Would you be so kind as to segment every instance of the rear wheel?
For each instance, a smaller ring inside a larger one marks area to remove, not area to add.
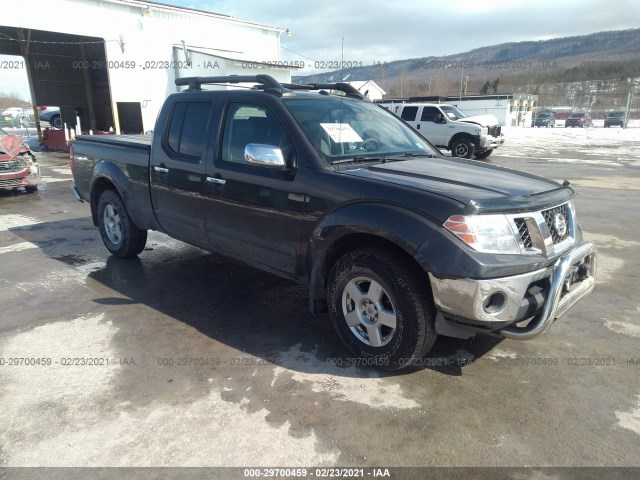
[[[346,254],[337,261],[330,272],[328,282],[329,313],[334,327],[347,348],[366,365],[380,366],[386,369],[393,370],[410,366],[427,353],[437,338],[434,325],[435,307],[418,270],[401,255],[373,249],[363,249]]]
[[[56,115],[52,117],[50,123],[51,126],[57,129],[61,129],[63,125],[62,126],[62,121],[60,115]]]
[[[146,244],[147,236],[147,231],[137,228],[133,223],[127,212],[123,202],[117,192],[113,190],[105,190],[99,198],[97,211],[98,217],[98,224],[103,242],[107,248],[114,256],[122,258],[134,256],[142,252]]]
[[[469,139],[463,138],[455,141],[452,145],[451,149],[452,155],[456,157],[467,158],[472,158],[474,154],[475,150],[475,146]]]

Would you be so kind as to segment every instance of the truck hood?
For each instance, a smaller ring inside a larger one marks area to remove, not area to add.
[[[574,193],[572,189],[547,178],[471,160],[441,157],[431,158],[426,157],[375,165],[351,170],[342,170],[342,174],[393,184],[451,198],[464,205],[464,213],[469,214],[499,211],[503,213],[533,210],[562,203],[572,197]]]
[[[498,121],[496,117],[492,115],[479,115],[475,116],[471,116],[456,120],[459,122],[476,124],[481,126],[488,127],[494,126],[498,125]]]

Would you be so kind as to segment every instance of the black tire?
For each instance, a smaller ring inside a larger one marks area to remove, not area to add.
[[[147,231],[137,228],[133,223],[118,193],[113,190],[105,190],[101,195],[98,202],[97,211],[98,226],[100,231],[103,242],[109,251],[116,257],[123,258],[135,256],[143,251],[146,244],[147,236]]]
[[[452,156],[463,158],[472,158],[475,152],[475,146],[470,140],[465,138],[461,138],[453,142],[451,148],[451,152]]]
[[[50,122],[49,122],[52,127],[56,129],[60,129],[63,127],[61,117],[60,115],[54,115],[53,117],[52,115]]]
[[[494,149],[486,149],[488,150],[479,151],[475,153],[476,160],[477,159],[485,159],[489,157],[492,153]]]
[[[432,347],[437,337],[434,326],[436,311],[425,282],[427,278],[421,276],[419,270],[402,255],[374,249],[362,249],[344,255],[334,265],[329,275],[328,284],[329,313],[334,327],[342,341],[355,356],[362,360],[362,364],[376,366],[389,370],[396,370],[410,366],[425,355]],[[395,330],[387,325],[392,317],[395,323]],[[382,293],[377,297],[371,293],[373,288]],[[379,315],[384,312],[387,321],[381,321]],[[349,294],[356,288],[354,298]],[[351,317],[351,327],[346,318]]]
[[[37,192],[38,188],[38,185],[31,185],[25,187],[25,191],[29,193],[33,193]]]

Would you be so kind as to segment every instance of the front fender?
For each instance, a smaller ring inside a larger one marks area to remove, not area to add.
[[[315,305],[326,298],[326,280],[333,263],[346,252],[355,248],[379,244],[392,244],[412,257],[418,256],[419,248],[437,229],[435,222],[416,212],[394,204],[368,201],[342,206],[326,215],[315,228],[308,248],[308,268],[310,272],[310,302],[312,310],[316,311]],[[429,266],[426,259],[420,258],[422,268],[429,272]]]

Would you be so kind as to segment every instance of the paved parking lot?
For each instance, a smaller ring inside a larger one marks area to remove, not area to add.
[[[64,154],[41,155],[45,183],[37,194],[1,194],[0,204],[0,466],[347,466],[638,466],[640,446],[640,312],[639,278],[640,264],[640,128],[619,138],[604,134],[527,129],[513,134],[513,140],[490,162],[570,181],[577,191],[576,208],[587,238],[600,246],[597,289],[562,318],[545,337],[522,343],[488,335],[465,341],[441,338],[421,368],[390,374],[354,365],[325,317],[310,317],[305,290],[290,282],[154,233],[138,260],[110,258],[90,220],[88,205],[76,202],[70,194],[71,175]]]

